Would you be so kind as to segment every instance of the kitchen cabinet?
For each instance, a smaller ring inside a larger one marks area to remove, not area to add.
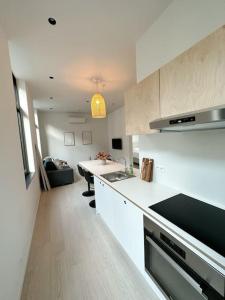
[[[100,180],[96,177],[94,177],[94,183],[95,195],[95,199],[98,199],[94,201],[96,201],[96,213],[102,214],[103,210],[104,210],[103,205],[104,205],[103,202],[103,195],[104,187],[102,185]]]
[[[100,180],[99,178],[95,177],[95,193],[96,207],[97,213],[99,213],[106,224],[124,249],[140,271],[144,273],[144,244],[143,221],[143,214],[141,210],[128,200],[112,188]]]
[[[94,177],[95,191],[96,210],[101,216],[104,221],[110,229],[112,231],[114,231],[115,224],[114,215],[114,206],[115,200],[114,202],[115,194],[110,190],[112,190],[109,186],[102,181],[100,180],[96,177]]]
[[[210,35],[160,69],[160,104],[161,116],[163,117],[214,107],[214,106],[225,105],[225,52],[224,48],[225,42],[225,26]]]
[[[138,208],[128,200],[124,197],[117,193],[117,197],[115,199],[115,232],[116,237],[132,260],[138,268],[139,270],[144,271],[144,244],[143,221],[143,214],[139,208]]]
[[[125,118],[126,134],[128,135],[141,134],[145,134],[154,132],[156,131],[149,128],[149,122],[155,119],[160,117],[159,96],[159,71],[156,71],[141,82],[137,84],[130,89],[125,93]]]

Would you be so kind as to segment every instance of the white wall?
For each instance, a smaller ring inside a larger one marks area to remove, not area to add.
[[[157,70],[163,65],[167,63],[202,39],[221,26],[225,24],[225,0],[174,0],[158,19],[142,36],[137,43],[136,48],[136,56],[137,78],[138,82]]]
[[[155,165],[154,168],[154,179],[155,181],[177,189],[181,192],[195,196],[200,199],[215,203],[220,204],[225,208],[225,135],[225,130],[224,129],[200,132],[172,133],[161,133],[150,135],[146,135],[140,136],[140,158],[147,157],[154,158]]]
[[[20,295],[23,282],[33,229],[38,203],[40,195],[40,191],[37,171],[28,189],[26,189],[23,166],[15,104],[15,99],[12,81],[11,69],[9,59],[7,42],[0,28],[0,67],[1,65],[0,80],[1,85],[0,92],[0,101],[1,105],[0,112],[0,167],[1,171],[0,176],[0,299],[11,300],[20,299]],[[29,112],[31,119],[31,127],[33,138],[33,145],[35,141],[35,132],[33,124],[32,103],[29,97]]]
[[[50,155],[54,158],[64,159],[74,168],[76,167],[77,163],[83,160],[89,160],[90,156],[93,159],[98,151],[105,151],[110,152],[114,160],[125,157],[128,163],[132,154],[132,149],[131,138],[125,135],[125,125],[124,108],[122,107],[111,113],[110,113],[106,119],[93,119],[87,116],[87,122],[84,124],[68,124],[68,113],[41,112],[38,113],[42,148],[43,157]],[[91,129],[93,137],[93,145],[82,145],[82,131]],[[64,132],[75,132],[75,146],[64,146]],[[112,150],[112,138],[122,138],[123,142],[123,150]]]
[[[71,167],[75,168],[79,161],[90,160],[90,156],[93,160],[98,151],[108,151],[107,136],[107,119],[93,119],[86,115],[87,121],[85,124],[68,124],[68,115],[70,114],[65,113],[43,112],[39,112],[39,121],[42,150],[43,157],[49,155],[53,157],[65,160],[69,163]],[[64,146],[64,132],[75,132],[75,146]],[[82,131],[92,131],[92,145],[82,145]]]
[[[123,157],[126,158],[127,163],[129,163],[132,156],[132,142],[131,137],[125,135],[125,116],[124,107],[121,107],[108,115],[108,143],[109,151],[112,156],[113,159],[119,159]],[[118,150],[112,149],[112,138],[122,138],[123,148],[122,150]]]

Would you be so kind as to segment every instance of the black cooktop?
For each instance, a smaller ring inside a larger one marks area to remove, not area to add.
[[[215,207],[211,205],[190,197],[183,194],[179,194],[175,196],[151,206],[149,208],[156,212],[203,243],[205,244],[220,254],[225,257],[225,210]]]

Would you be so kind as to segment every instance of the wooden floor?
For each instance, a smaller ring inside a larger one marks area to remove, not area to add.
[[[88,300],[105,300],[109,299],[122,300],[131,299],[142,300],[147,299],[154,300],[158,299],[153,293],[149,287],[101,219],[101,216],[95,214],[95,209],[89,207],[88,203],[90,199],[81,196],[82,192],[87,188],[83,181],[80,181],[75,184],[53,189],[49,192],[43,193],[38,212],[24,284],[21,300],[77,300],[81,299]]]

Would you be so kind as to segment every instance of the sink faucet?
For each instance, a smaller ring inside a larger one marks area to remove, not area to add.
[[[124,170],[126,174],[127,169],[127,165],[126,158],[125,157],[121,157],[118,161],[119,161],[123,160],[124,164],[124,168],[126,168]]]

